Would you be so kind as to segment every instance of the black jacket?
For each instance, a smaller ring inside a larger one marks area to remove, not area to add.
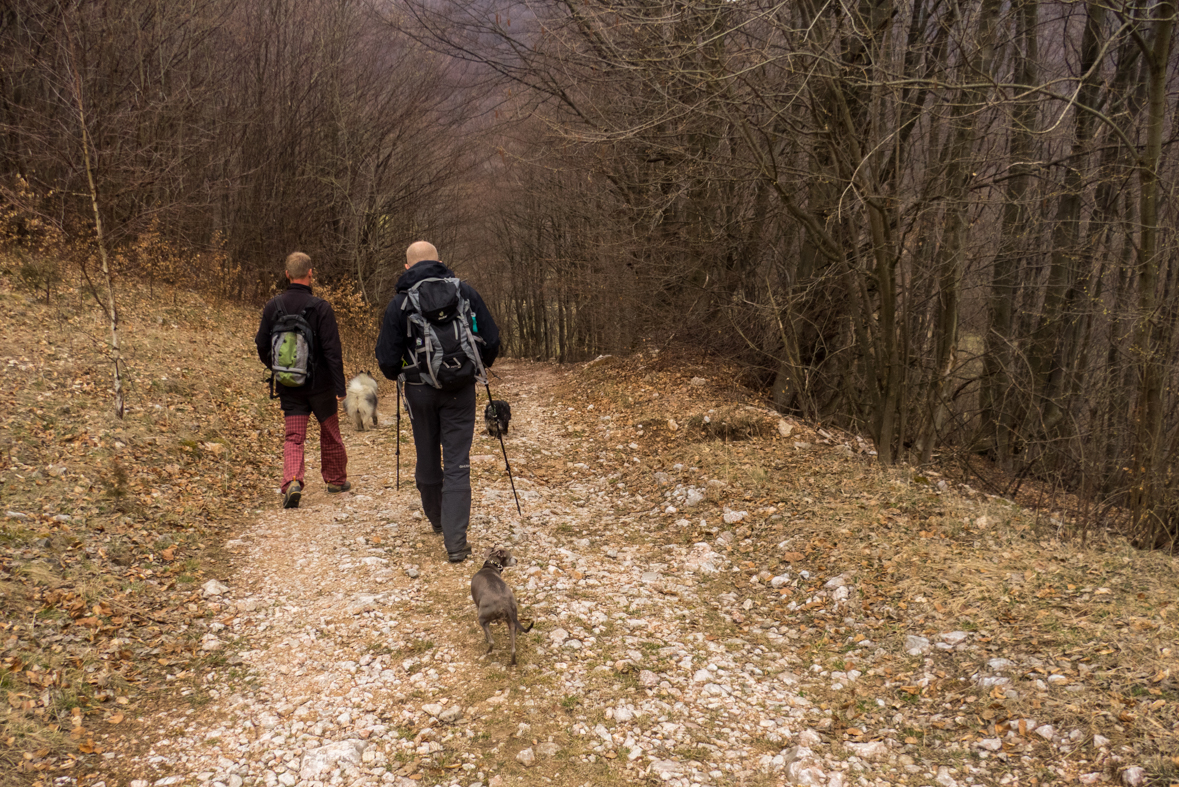
[[[396,379],[400,373],[403,363],[412,364],[406,334],[407,322],[403,307],[406,300],[405,293],[421,280],[429,278],[454,278],[455,274],[438,261],[422,261],[414,265],[401,276],[396,285],[396,293],[386,308],[376,347],[376,358],[380,369],[387,379]],[[484,342],[478,346],[484,365],[490,369],[500,350],[500,340],[498,328],[479,293],[466,282],[461,282],[459,291],[469,301],[474,314],[478,337]]]
[[[329,303],[313,296],[311,288],[306,285],[291,283],[283,293],[271,299],[264,307],[256,340],[258,356],[265,366],[270,367],[270,333],[280,302],[286,314],[299,313],[311,303],[312,308],[307,318],[317,341],[313,353],[315,366],[312,378],[307,385],[297,388],[286,388],[275,385],[286,393],[311,395],[333,390],[338,398],[346,395],[346,383],[343,370],[341,341],[334,312]]]

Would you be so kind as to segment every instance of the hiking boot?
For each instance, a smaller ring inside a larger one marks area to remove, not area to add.
[[[298,508],[301,496],[302,486],[300,482],[296,480],[290,483],[284,493],[283,504],[283,509],[293,509]]]
[[[472,549],[468,546],[456,552],[448,553],[448,560],[452,563],[460,563],[467,559],[471,555]]]
[[[335,494],[349,491],[351,489],[351,485],[349,481],[344,481],[341,485],[329,484],[327,486],[327,492],[330,494]]]
[[[449,555],[470,554],[467,535],[470,518],[471,491],[469,490],[449,491],[441,493],[441,515],[439,525],[443,531],[444,545]]]
[[[438,485],[423,485],[418,487],[420,494],[423,512],[429,522],[434,533],[442,534],[442,519],[441,515],[442,503],[442,485]]]

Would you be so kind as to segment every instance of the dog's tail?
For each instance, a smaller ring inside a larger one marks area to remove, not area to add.
[[[518,618],[516,621],[516,627],[520,630],[526,633],[531,631],[534,625],[535,620],[529,620],[526,625],[521,624],[520,620]]]

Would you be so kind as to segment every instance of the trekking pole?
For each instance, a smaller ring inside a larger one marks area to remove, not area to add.
[[[400,431],[401,409],[401,383],[399,378],[396,382],[396,410],[397,414],[396,419],[396,429],[397,431],[395,456],[396,454],[396,491],[399,491],[400,461]]]
[[[522,512],[518,496],[516,491],[503,437],[503,431],[497,428],[497,432],[505,461],[505,465],[513,493],[514,498],[518,513],[522,516]],[[484,374],[484,383],[487,394],[494,413],[493,417],[498,415],[488,383],[486,374]]]
[[[490,389],[488,379],[488,371],[483,362],[481,354],[476,347],[473,354],[477,367],[478,377],[484,384],[493,413],[498,415]],[[522,517],[522,511],[514,483],[503,437],[503,431],[497,428],[497,432],[501,446],[506,468],[518,513]],[[474,334],[470,333],[473,345],[475,340]]]

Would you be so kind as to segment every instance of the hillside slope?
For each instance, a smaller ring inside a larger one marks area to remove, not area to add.
[[[309,490],[297,512],[276,507],[278,411],[259,392],[250,311],[143,305],[127,326],[143,380],[160,380],[171,363],[188,387],[171,391],[139,383],[126,426],[104,421],[103,370],[61,342],[99,324],[91,313],[57,328],[52,313],[5,292],[26,323],[29,339],[4,364],[8,412],[32,413],[7,425],[13,446],[1,477],[7,508],[26,517],[4,520],[5,628],[3,681],[10,694],[4,748],[28,783],[67,774],[82,784],[315,784],[600,785],[658,781],[676,785],[1154,783],[1178,781],[1175,561],[1109,540],[1083,548],[1058,541],[1052,520],[926,473],[876,467],[860,441],[776,416],[723,382],[733,376],[659,357],[609,358],[569,367],[504,360],[492,389],[512,403],[513,423],[506,443],[524,516],[518,516],[498,441],[476,434],[472,546],[509,545],[520,564],[504,573],[535,628],[519,641],[519,667],[508,667],[503,626],[492,626],[497,649],[487,656],[468,591],[477,561],[452,566],[422,520],[412,485],[413,448],[404,422],[398,490],[392,385],[385,386],[382,429],[360,434],[345,428],[353,493],[328,498],[319,482],[317,444],[308,445]],[[79,695],[75,714],[51,671]],[[60,740],[40,746],[52,717]]]
[[[76,290],[56,293],[46,305],[0,277],[0,312],[5,315],[5,336],[0,355],[0,492],[3,502],[0,538],[0,684],[7,693],[0,744],[0,772],[17,769],[31,780],[63,771],[75,773],[99,752],[101,735],[119,731],[117,724],[164,686],[164,676],[199,653],[199,631],[192,626],[192,606],[209,567],[221,564],[225,534],[246,521],[246,511],[273,500],[273,459],[281,440],[281,421],[271,411],[252,341],[256,320],[251,311],[212,304],[191,293],[119,289],[127,412],[121,422],[113,415],[111,364],[108,357],[109,322],[93,298]]]

